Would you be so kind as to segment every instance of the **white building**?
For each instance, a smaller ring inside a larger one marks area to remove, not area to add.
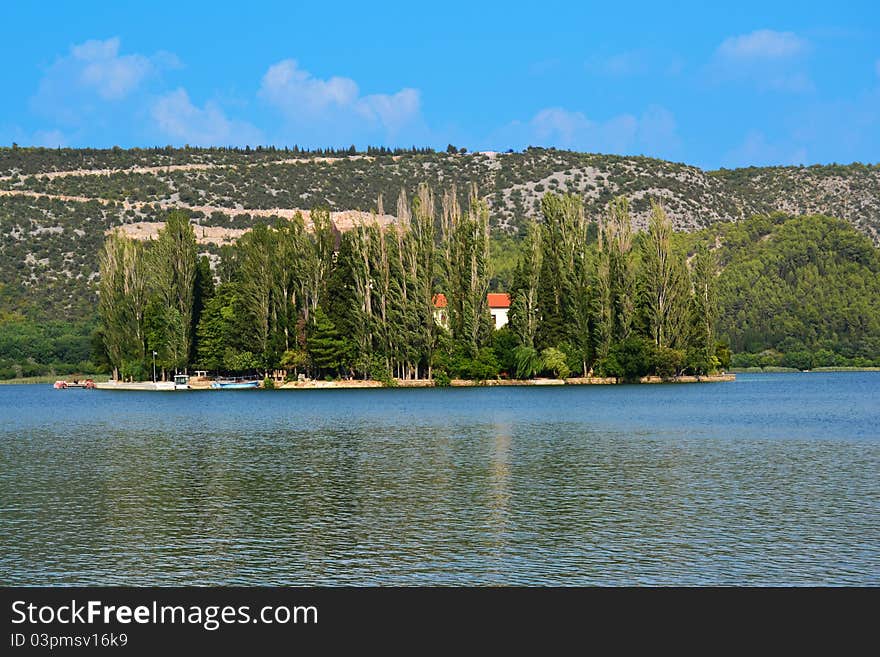
[[[510,296],[506,293],[488,293],[487,298],[488,306],[493,319],[495,330],[500,329],[508,323],[508,316],[510,305]],[[434,317],[436,322],[445,328],[448,328],[448,301],[444,294],[437,294],[434,299]]]

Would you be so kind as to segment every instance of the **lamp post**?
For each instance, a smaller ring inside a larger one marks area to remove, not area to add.
[[[155,384],[156,380],[156,359],[157,353],[154,349],[152,352],[153,360],[153,381]]]

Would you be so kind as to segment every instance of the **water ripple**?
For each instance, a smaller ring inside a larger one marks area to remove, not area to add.
[[[57,391],[38,386],[0,387],[0,580],[4,584],[360,584],[645,584],[755,584],[759,585],[880,584],[880,412],[880,373],[741,377],[736,383],[719,385],[522,389],[298,391],[176,394]]]

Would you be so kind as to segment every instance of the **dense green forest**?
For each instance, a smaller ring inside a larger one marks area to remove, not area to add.
[[[743,222],[720,225],[702,233],[681,236],[683,242],[715,245],[724,271],[719,279],[720,318],[719,333],[735,353],[734,365],[741,367],[781,366],[802,369],[833,366],[880,366],[880,250],[845,222],[822,216],[789,217],[781,213],[768,216],[757,216]]]
[[[370,378],[389,381],[395,378],[476,379],[597,374],[629,379],[649,374],[671,377],[685,373],[706,374],[729,365],[729,351],[716,341],[718,263],[713,253],[702,247],[687,266],[684,252],[674,250],[672,224],[660,205],[654,204],[647,232],[635,238],[627,199],[612,200],[597,229],[585,215],[581,197],[548,193],[542,199],[542,221],[529,223],[513,277],[509,328],[494,330],[486,298],[491,282],[489,210],[473,186],[464,210],[453,187],[437,203],[429,186],[422,184],[411,206],[402,190],[397,202],[398,225],[388,229],[366,224],[344,234],[335,231],[327,212],[312,212],[313,231],[307,231],[300,217],[271,226],[259,224],[222,254],[221,282],[215,287],[207,259],[198,260],[194,229],[184,213],[172,212],[155,243],[142,243],[113,231],[102,248],[99,297],[101,359],[113,367],[115,377],[146,378],[153,355],[163,373],[193,367],[226,372],[285,370],[315,377]],[[435,320],[434,298],[441,292],[448,301],[448,326]]]
[[[583,221],[583,262],[559,262],[566,229],[557,227],[555,203],[578,203],[569,197],[547,196],[544,221],[530,223],[524,238],[492,237],[482,245],[479,289],[511,291],[513,298],[510,327],[494,333],[467,320],[478,332],[465,349],[445,332],[435,331],[431,354],[404,355],[408,347],[419,344],[401,332],[428,321],[427,291],[408,320],[400,307],[388,316],[400,334],[378,331],[370,337],[370,349],[362,349],[365,323],[352,306],[355,291],[353,257],[367,249],[368,265],[382,243],[397,278],[404,272],[399,249],[414,247],[368,227],[340,235],[326,219],[312,234],[298,221],[259,226],[236,245],[221,249],[213,273],[207,256],[198,257],[190,223],[176,212],[166,226],[185,236],[191,259],[195,259],[192,300],[175,312],[170,303],[150,297],[149,252],[159,255],[161,241],[151,246],[113,236],[107,244],[123,243],[138,253],[145,302],[137,348],[142,355],[125,373],[142,376],[149,352],[157,348],[160,366],[169,369],[191,363],[215,370],[241,371],[275,366],[334,375],[425,375],[428,363],[444,375],[487,377],[503,371],[512,376],[593,369],[597,373],[616,373],[608,343],[602,343],[598,311],[600,222]],[[820,216],[791,217],[776,213],[672,237],[670,251],[685,262],[692,278],[699,261],[696,253],[710,254],[718,262],[716,343],[733,350],[733,366],[783,366],[804,369],[823,366],[880,366],[880,251],[844,221]],[[108,370],[110,362],[95,311],[89,320],[30,319],[0,286],[0,378]],[[651,369],[648,318],[646,314],[644,248],[652,233],[631,234],[630,267],[636,279],[632,324],[640,341],[627,343],[639,362],[630,371]],[[318,252],[334,266],[303,280],[285,282],[300,308],[274,309],[254,336],[252,304],[271,304],[273,296],[252,289],[261,274],[264,285],[277,285],[276,277],[315,265]],[[695,364],[686,347],[668,356],[679,371],[707,369],[715,363]],[[576,296],[565,298],[572,281],[557,278],[570,270],[583,272],[581,309]],[[298,249],[309,249],[309,258],[288,253],[287,265],[273,255],[285,239]],[[432,291],[452,289],[436,262]],[[166,345],[170,325],[189,345],[169,349]],[[190,313],[190,331],[181,333],[181,313]],[[561,215],[568,221],[580,211],[569,208]],[[681,335],[692,335],[693,317],[689,324]],[[555,358],[558,366],[549,372],[545,366]],[[723,346],[711,355],[725,359]],[[452,256],[444,250],[435,260]],[[400,280],[393,290],[402,295]],[[377,339],[384,348],[372,348]]]

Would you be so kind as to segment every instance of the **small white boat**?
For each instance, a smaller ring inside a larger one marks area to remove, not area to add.
[[[173,381],[145,382],[130,382],[114,381],[110,381],[101,383],[96,383],[95,388],[103,390],[120,390],[143,391],[171,391],[175,390],[175,385]]]
[[[229,390],[234,389],[253,389],[259,387],[260,381],[258,380],[234,379],[217,379],[211,383],[210,387],[213,389],[225,389]]]
[[[174,390],[187,390],[191,388],[188,383],[189,379],[189,376],[184,374],[179,374],[174,376]]]

